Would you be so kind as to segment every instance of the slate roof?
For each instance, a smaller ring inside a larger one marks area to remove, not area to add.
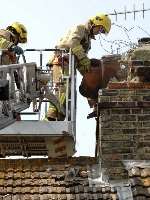
[[[39,159],[5,160],[0,160],[0,199],[10,200],[48,200],[52,199],[57,200],[68,200],[75,199],[79,200],[86,199],[108,199],[117,200],[117,191],[113,188],[109,186],[105,187],[99,186],[92,187],[94,186],[89,185],[88,174],[88,167],[91,165],[96,163],[96,159],[88,157],[80,157],[76,158],[64,159]]]
[[[57,200],[94,200],[115,200],[119,199],[117,192],[117,188],[110,185],[103,185],[98,184],[94,185],[91,185],[89,177],[89,170],[92,166],[97,164],[96,158],[88,157],[75,157],[67,159],[68,158],[50,159],[43,158],[35,159],[18,159],[0,160],[0,200],[52,200],[50,199]],[[150,199],[150,166],[144,167],[146,168],[133,166],[135,167],[128,169],[129,175],[129,180],[131,187],[132,195],[134,200],[145,200]]]
[[[133,197],[136,200],[136,199],[143,200],[150,199],[150,166],[144,168],[142,167],[136,167],[136,166],[132,168],[129,171],[129,180],[131,184],[131,186]]]

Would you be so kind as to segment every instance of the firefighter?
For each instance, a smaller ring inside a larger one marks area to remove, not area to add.
[[[26,43],[27,41],[27,32],[26,27],[22,24],[18,22],[15,22],[13,23],[5,29],[1,29],[0,32],[0,49],[7,49],[7,51],[3,51],[1,57],[1,64],[11,64],[16,63],[16,54],[19,55],[23,53],[23,51],[21,47],[17,45],[20,43]]]
[[[18,22],[15,22],[13,23],[5,29],[1,29],[0,32],[0,49],[2,49],[1,55],[0,58],[0,64],[3,65],[15,64],[17,62],[16,55],[24,54],[23,53],[23,49],[19,46],[17,45],[20,43],[26,43],[27,41],[27,32],[26,27],[22,24]],[[19,77],[17,71],[14,71],[14,75],[15,81],[16,84],[18,89],[20,89],[20,84]],[[7,50],[4,50],[5,49]]]
[[[90,70],[90,60],[88,57],[88,52],[91,48],[91,40],[94,39],[95,41],[95,36],[99,34],[108,34],[111,28],[111,21],[108,15],[99,13],[95,16],[90,18],[86,24],[82,25],[82,24],[72,28],[64,37],[60,39],[59,43],[56,46],[56,48],[61,49],[59,48],[64,48],[68,50],[71,48],[76,60],[76,67],[77,69],[80,73],[82,75]],[[57,52],[53,55],[52,55],[48,63],[51,66],[53,66],[54,80],[57,85],[57,81],[59,81],[62,74],[62,69],[60,64],[59,59],[61,55]],[[65,100],[65,93],[63,92],[62,91],[61,96],[59,92],[60,104],[64,106]],[[54,109],[56,113],[59,113],[59,110],[55,108],[51,109],[51,105],[49,109],[53,110],[53,117],[54,115]],[[50,111],[48,111],[48,117],[51,118],[50,113]],[[63,102],[60,101],[62,100]]]
[[[27,41],[27,32],[26,27],[22,24],[18,22],[15,22],[13,23],[5,29],[1,29],[0,32],[0,49],[2,49],[0,56],[0,65],[5,65],[14,64],[17,62],[16,55],[16,54],[18,55],[23,54],[23,52],[22,48],[18,46],[18,43],[26,43]],[[20,89],[20,80],[17,71],[14,71],[14,77],[17,88]],[[5,100],[3,103],[3,107],[8,108],[7,103]],[[7,108],[6,110],[3,114],[7,116],[9,116]]]

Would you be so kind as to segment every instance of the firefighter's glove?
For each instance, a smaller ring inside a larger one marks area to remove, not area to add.
[[[15,54],[19,55],[24,53],[23,49],[19,46],[14,45],[12,46],[11,46],[10,50],[14,52]]]
[[[91,62],[89,58],[87,57],[84,58],[79,61],[79,66],[80,70],[85,71],[83,72],[88,72],[90,69]]]

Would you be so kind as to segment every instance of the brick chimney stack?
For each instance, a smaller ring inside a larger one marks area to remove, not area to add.
[[[109,82],[108,87],[100,91],[98,105],[99,131],[99,135],[100,145],[98,154],[100,155],[102,162],[102,168],[106,168],[105,172],[111,180],[118,179],[127,179],[128,177],[125,169],[124,162],[132,160],[134,162],[140,161],[141,162],[150,160],[150,38],[143,38],[138,41],[138,46],[128,52],[126,65],[127,67],[127,76],[125,81],[119,82]]]

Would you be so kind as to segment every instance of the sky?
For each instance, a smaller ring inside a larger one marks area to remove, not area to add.
[[[108,0],[107,1],[101,0],[62,0],[58,1],[50,0],[4,0],[6,1],[0,0],[1,4],[0,21],[0,28],[4,30],[7,26],[16,21],[23,23],[27,27],[28,33],[28,43],[21,46],[23,49],[30,48],[54,48],[58,40],[63,36],[65,32],[73,26],[86,23],[91,16],[95,16],[96,14],[101,12],[106,13],[112,13],[114,10],[118,12],[123,11],[125,6],[127,10],[133,10],[133,5],[136,9],[141,10],[144,2],[145,8],[150,8],[150,1],[148,0]],[[142,17],[142,13],[137,13],[134,21],[133,13],[128,15],[126,21],[124,16],[117,16],[117,22],[115,17],[111,15],[111,19],[114,24],[108,36],[106,37],[95,37],[97,39],[92,41],[92,47],[88,55],[91,58],[99,58],[104,55],[112,53],[117,53],[117,51],[125,52],[133,43],[137,43],[138,38],[150,36],[150,25],[149,21],[150,17],[150,11],[145,13],[144,20]],[[77,128],[76,149],[77,151],[76,156],[94,156],[95,146],[95,131],[96,127],[95,123],[95,119],[87,119],[88,113],[92,112],[87,103],[87,99],[83,97],[77,92]],[[36,61],[38,64],[39,60],[39,56],[38,53],[33,55],[25,55],[28,62]],[[79,86],[82,77],[78,74],[77,81]],[[48,60],[48,56],[46,53],[43,64],[46,64]],[[130,45],[124,47],[125,42]],[[119,27],[126,27],[126,31],[122,28]],[[111,41],[117,41],[114,43]],[[122,41],[119,44],[118,41]]]

